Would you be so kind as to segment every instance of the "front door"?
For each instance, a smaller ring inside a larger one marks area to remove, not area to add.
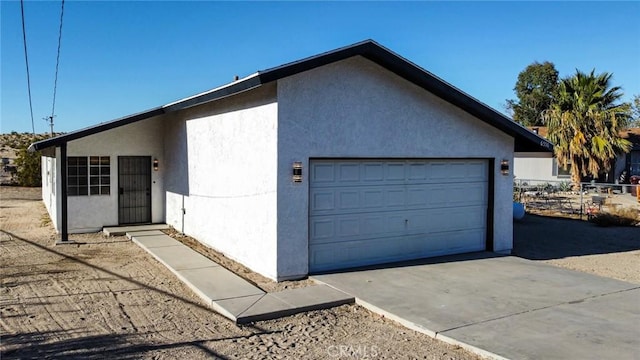
[[[146,156],[118,156],[119,202],[119,224],[142,224],[151,222],[151,158]]]

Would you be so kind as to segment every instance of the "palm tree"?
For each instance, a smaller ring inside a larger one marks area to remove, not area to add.
[[[629,151],[632,143],[620,137],[619,132],[626,127],[630,118],[630,111],[629,104],[618,102],[623,95],[619,86],[611,87],[611,73],[595,74],[593,69],[588,75],[576,69],[576,74],[560,81],[556,97],[550,108],[542,114],[548,126],[548,138],[555,146],[555,153],[559,164],[565,168],[571,167],[571,177],[574,184],[579,182],[583,176],[591,175],[596,177],[603,171],[607,171],[616,154]]]

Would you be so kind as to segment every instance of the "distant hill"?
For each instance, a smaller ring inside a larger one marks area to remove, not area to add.
[[[36,141],[43,140],[52,136],[48,133],[42,134],[22,133],[17,133],[16,131],[6,134],[0,134],[0,149],[8,148],[15,149],[19,149],[27,147],[32,143]],[[62,134],[60,133],[56,133],[55,136]]]
[[[22,133],[14,132],[16,131],[6,134],[0,134],[0,155],[2,162],[0,170],[0,184],[14,184],[14,176],[16,169],[14,164],[18,151],[21,149],[27,148],[31,143],[52,137],[49,133],[42,134]],[[55,136],[63,134],[61,133],[56,133]]]

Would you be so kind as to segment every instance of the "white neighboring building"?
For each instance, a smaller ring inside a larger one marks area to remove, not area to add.
[[[32,144],[31,149],[44,152],[43,175],[49,177],[43,186],[43,200],[63,239],[70,233],[96,231],[105,226],[165,222],[271,279],[280,280],[304,277],[308,274],[356,266],[475,251],[509,252],[512,247],[512,171],[514,150],[519,153],[551,151],[551,144],[480,102],[373,41],[366,41],[257,73],[224,86],[147,111]]]
[[[516,152],[514,155],[514,164],[513,168],[515,180],[524,180],[557,181],[571,181],[570,169],[565,169],[559,165],[556,158],[549,152]]]
[[[571,181],[570,168],[565,169],[558,164],[557,160],[552,152],[544,151],[546,152],[516,152],[514,155],[514,176],[517,181],[535,180],[542,181],[550,181],[554,182],[561,181]],[[548,131],[547,127],[539,126],[529,127],[530,131],[539,136],[546,138]]]

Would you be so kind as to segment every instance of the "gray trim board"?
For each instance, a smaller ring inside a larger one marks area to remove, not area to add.
[[[61,163],[60,168],[61,189],[60,193],[61,199],[61,221],[60,242],[66,242],[69,240],[68,237],[68,190],[67,157],[67,143],[65,142],[60,145]]]

